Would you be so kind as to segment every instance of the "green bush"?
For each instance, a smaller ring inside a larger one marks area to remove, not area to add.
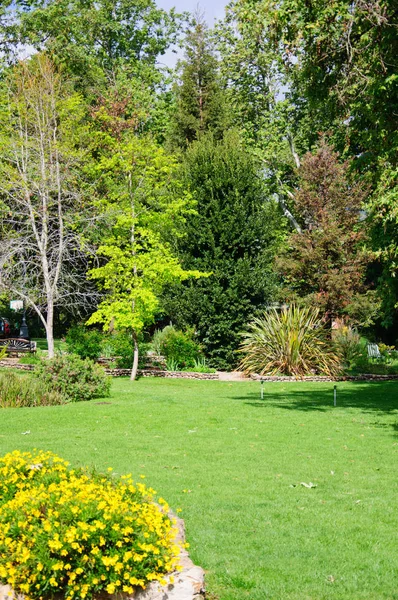
[[[7,408],[45,406],[59,405],[65,403],[64,396],[55,390],[51,390],[41,381],[34,380],[30,375],[20,375],[10,372],[0,373],[0,408]]]
[[[201,347],[193,338],[193,330],[189,329],[185,332],[177,330],[172,326],[166,326],[163,330],[155,332],[152,342],[153,351],[165,357],[167,362],[173,361],[174,364],[178,364],[180,368],[191,368],[195,366],[195,362],[201,357]]]
[[[95,361],[101,354],[101,348],[103,339],[103,335],[98,331],[94,329],[88,329],[81,325],[75,325],[68,330],[66,337],[66,342],[68,353],[75,354],[84,359],[88,358]]]
[[[103,368],[92,361],[88,359],[83,360],[79,356],[75,355],[60,354],[53,359],[44,361],[35,369],[34,374],[45,385],[50,389],[62,394],[67,400],[73,402],[87,400],[97,397],[103,397],[109,395],[111,379],[105,373]]]
[[[253,320],[249,325],[249,331],[244,334],[244,340],[241,346],[241,351],[244,355],[239,366],[247,373],[256,373],[262,375],[285,375],[302,376],[315,373],[330,375],[336,375],[340,369],[340,361],[338,356],[331,346],[324,324],[319,315],[319,309],[311,307],[300,307],[293,305],[279,312],[274,309]]]
[[[134,347],[134,342],[131,334],[124,332],[120,332],[107,336],[103,341],[103,355],[108,358],[115,357],[117,368],[126,369],[131,368],[133,363]],[[150,345],[139,339],[139,368],[144,368],[146,359],[147,352]]]
[[[193,372],[202,373],[214,373],[217,371],[216,370],[208,366],[206,359],[203,357],[196,360],[195,359],[194,366],[189,369]]]

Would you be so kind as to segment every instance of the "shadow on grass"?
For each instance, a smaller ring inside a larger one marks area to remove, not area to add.
[[[234,399],[243,400],[245,404],[257,408],[265,408],[272,406],[287,410],[302,411],[316,411],[325,412],[334,408],[334,384],[330,383],[330,387],[319,387],[315,384],[308,390],[308,384],[297,384],[288,383],[282,388],[273,387],[275,384],[264,385],[264,399],[260,399],[260,383],[258,393],[251,392],[244,396],[235,397]],[[337,407],[354,408],[366,411],[384,413],[392,413],[398,410],[398,382],[371,382],[352,383],[348,386],[343,383],[337,383]],[[303,389],[296,389],[301,385],[303,385]],[[288,389],[291,384],[293,389]]]

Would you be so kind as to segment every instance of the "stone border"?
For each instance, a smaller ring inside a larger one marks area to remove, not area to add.
[[[306,376],[302,377],[282,376],[269,376],[251,375],[250,377],[237,379],[231,379],[231,381],[255,381],[295,383],[306,382],[333,382],[356,381],[387,381],[398,380],[398,374],[383,375],[379,374],[361,374],[353,376],[338,376],[334,377],[322,376]],[[138,376],[143,377],[154,377],[178,379],[217,380],[228,380],[220,377],[220,373],[203,373],[180,371],[171,372],[154,369],[153,370],[145,369],[143,370],[138,370]],[[10,363],[6,361],[0,361],[0,367],[8,368],[25,371],[33,371],[36,365],[25,365],[17,363]],[[113,377],[123,377],[130,376],[131,369],[105,369],[105,373]]]
[[[14,369],[25,371],[32,371],[35,369],[35,365],[33,365],[27,364],[27,365],[16,363],[12,363],[5,361],[0,361],[0,367]]]
[[[305,376],[301,377],[283,376],[269,376],[251,375],[250,379],[255,381],[276,382],[331,382],[354,381],[381,381],[398,380],[398,374],[383,375],[379,374],[360,374],[353,376],[338,376],[334,377],[322,376]]]
[[[172,378],[189,379],[212,380],[218,380],[219,377],[218,373],[203,373],[183,371],[167,371],[155,369],[139,369],[137,373],[139,377],[149,377]],[[130,376],[131,372],[131,369],[105,369],[105,372],[113,377]]]
[[[170,513],[170,518],[175,519],[177,523],[178,533],[176,537],[176,543],[181,547],[180,560],[180,564],[182,567],[182,571],[177,571],[165,577],[167,578],[174,577],[174,584],[169,583],[165,586],[161,586],[158,582],[152,582],[143,590],[138,589],[132,596],[125,594],[120,594],[111,596],[107,594],[100,594],[98,600],[106,598],[110,600],[198,600],[205,600],[205,575],[202,568],[194,565],[183,545],[185,541],[185,525],[183,520]],[[9,585],[0,585],[0,600],[24,600],[24,596],[19,594],[15,594]]]

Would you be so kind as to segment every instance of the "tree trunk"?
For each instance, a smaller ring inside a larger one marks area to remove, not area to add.
[[[133,381],[136,379],[138,368],[139,351],[138,346],[138,340],[135,332],[133,332],[134,349],[133,362],[130,379]]]
[[[55,352],[54,346],[53,323],[54,313],[54,309],[52,300],[48,302],[47,310],[46,329],[46,334],[48,349],[48,355],[49,359],[54,358]]]

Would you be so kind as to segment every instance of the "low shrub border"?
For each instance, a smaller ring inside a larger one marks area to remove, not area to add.
[[[183,596],[189,600],[200,597],[205,585],[203,571],[191,563],[186,550],[183,522],[173,517],[165,500],[155,497],[156,492],[141,482],[134,483],[129,475],[118,478],[82,469],[70,469],[68,463],[50,452],[23,452],[15,451],[0,458],[0,581],[0,598],[24,594],[26,600],[56,597],[73,598],[94,598],[104,593],[145,600],[167,598],[167,591],[173,590],[172,598],[180,585],[192,594]]]

